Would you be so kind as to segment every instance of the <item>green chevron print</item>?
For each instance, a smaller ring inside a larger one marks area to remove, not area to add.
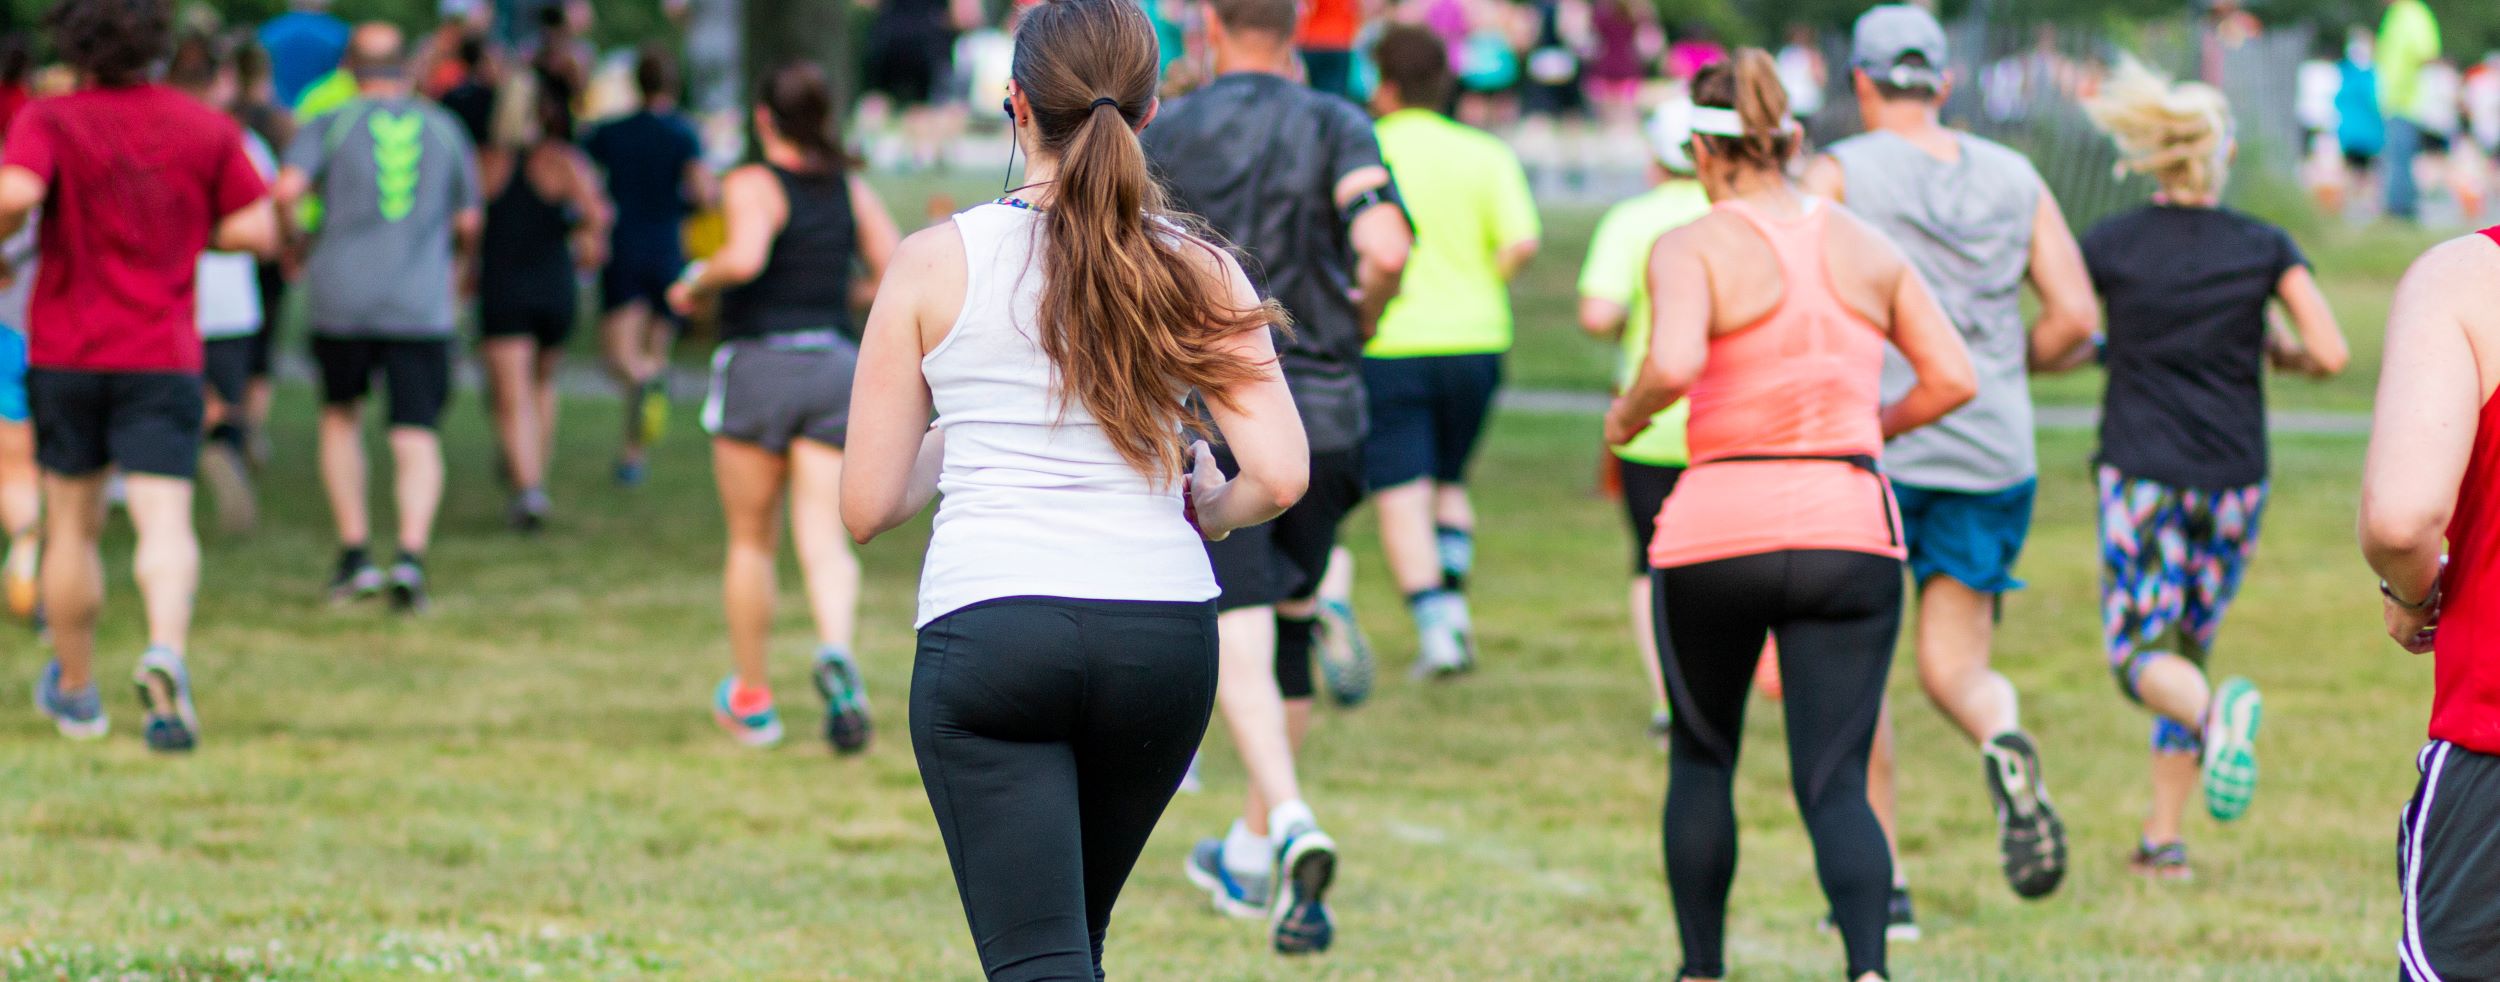
[[[419,112],[393,113],[376,109],[368,115],[368,129],[373,139],[373,150],[377,171],[378,204],[381,215],[389,222],[400,222],[413,211],[424,147],[423,134],[425,120]]]

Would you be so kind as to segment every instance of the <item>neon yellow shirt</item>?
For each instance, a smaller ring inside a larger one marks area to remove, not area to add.
[[[1511,347],[1514,326],[1507,283],[1497,262],[1502,248],[1538,239],[1541,226],[1523,169],[1514,153],[1500,139],[1429,111],[1409,109],[1389,114],[1375,124],[1380,150],[1414,219],[1416,238],[1397,297],[1386,307],[1378,332],[1366,348],[1366,356],[1390,358],[1506,352]]]
[[[1610,209],[1596,227],[1578,285],[1580,296],[1622,305],[1628,312],[1621,336],[1621,355],[1616,382],[1618,391],[1628,384],[1647,352],[1652,307],[1647,282],[1648,259],[1659,236],[1708,214],[1712,205],[1698,181],[1672,180]],[[1620,459],[1655,466],[1684,466],[1689,462],[1685,430],[1688,404],[1680,400],[1653,418],[1652,425],[1633,441],[1613,449]]]
[[[2388,7],[2377,36],[2375,53],[2379,103],[2384,114],[2393,117],[2417,120],[2419,79],[2424,66],[2441,57],[2441,34],[2435,16],[2423,0],[2397,0]]]

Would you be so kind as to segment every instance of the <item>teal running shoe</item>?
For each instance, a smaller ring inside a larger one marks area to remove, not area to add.
[[[1370,641],[1355,618],[1350,602],[1340,599],[1325,599],[1320,602],[1315,633],[1324,685],[1332,699],[1341,707],[1352,708],[1367,701],[1377,675]]]
[[[828,645],[818,651],[812,676],[815,686],[827,705],[824,732],[825,738],[838,754],[854,754],[865,751],[874,735],[866,691],[859,670],[848,652]]]
[[[2202,785],[2209,813],[2218,821],[2234,821],[2246,813],[2253,799],[2259,774],[2254,741],[2262,720],[2262,697],[2254,684],[2243,677],[2226,678],[2215,691],[2205,730],[2202,766]]]
[[[761,749],[776,746],[783,738],[783,727],[769,689],[742,687],[733,673],[719,684],[712,699],[715,722],[734,739],[745,746]]]

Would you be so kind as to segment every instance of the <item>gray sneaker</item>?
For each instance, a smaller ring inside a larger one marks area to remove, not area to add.
[[[1265,875],[1241,875],[1228,870],[1222,862],[1223,842],[1219,837],[1198,841],[1185,862],[1185,873],[1191,882],[1209,894],[1215,910],[1228,916],[1243,919],[1266,919],[1272,893],[1271,880]]]
[[[1278,844],[1275,870],[1271,877],[1278,891],[1270,905],[1271,945],[1280,955],[1314,954],[1326,951],[1333,942],[1333,922],[1323,897],[1332,884],[1338,860],[1334,840],[1314,825],[1305,823],[1280,831],[1273,837]]]
[[[1373,687],[1375,668],[1370,642],[1357,621],[1349,602],[1339,599],[1324,599],[1320,603],[1315,631],[1319,660],[1326,689],[1338,705],[1349,708],[1359,705],[1367,699]]]
[[[104,712],[97,688],[92,682],[75,692],[64,692],[59,687],[59,664],[55,661],[47,663],[34,687],[34,698],[38,712],[53,721],[62,736],[75,740],[92,740],[104,737],[109,732],[109,719]]]
[[[142,656],[134,673],[134,683],[147,713],[145,739],[150,749],[162,752],[187,752],[197,747],[199,723],[193,702],[186,664],[180,654],[163,647],[151,647]]]

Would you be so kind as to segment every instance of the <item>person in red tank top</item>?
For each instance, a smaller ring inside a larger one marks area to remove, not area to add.
[[[2416,756],[2420,779],[2400,826],[2398,848],[2403,917],[2399,932],[2400,978],[2419,980],[2500,977],[2500,868],[2500,691],[2500,397],[2500,227],[2440,245],[2416,261],[2399,286],[2388,324],[2386,347],[2363,482],[2359,535],[2365,557],[2379,576],[2386,629],[2404,650],[2436,656],[2429,742]]]

